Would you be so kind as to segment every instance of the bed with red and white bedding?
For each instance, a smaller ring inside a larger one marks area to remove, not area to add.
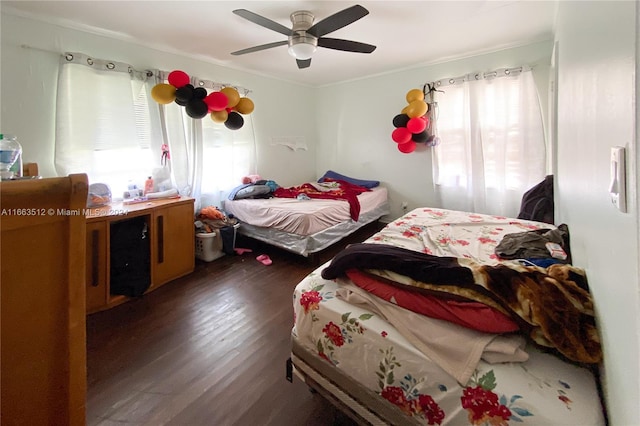
[[[551,224],[439,209],[419,208],[399,218],[361,244],[352,245],[307,276],[295,289],[293,300],[295,319],[292,335],[292,363],[295,373],[361,423],[381,424],[504,425],[510,424],[553,425],[602,425],[606,423],[594,370],[602,357],[593,314],[593,304],[578,267],[560,264],[544,269],[497,258],[495,248],[505,235],[555,227]]]
[[[365,225],[375,221],[389,213],[388,194],[386,187],[379,186],[365,190],[354,196],[356,201],[337,198],[328,198],[329,191],[325,193],[327,198],[311,198],[311,182],[294,188],[281,188],[275,197],[265,198],[225,200],[224,207],[226,212],[234,215],[240,222],[239,233],[301,255],[305,257],[322,250]],[[356,215],[353,206],[357,201],[357,211]],[[303,193],[308,196],[296,197]]]

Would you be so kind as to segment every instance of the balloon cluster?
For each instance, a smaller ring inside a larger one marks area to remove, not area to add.
[[[185,107],[185,111],[188,116],[195,119],[200,119],[209,114],[213,122],[222,123],[231,130],[237,130],[243,127],[244,119],[241,114],[250,114],[254,109],[254,104],[252,100],[246,97],[241,97],[236,89],[232,87],[225,87],[220,90],[209,93],[202,87],[195,88],[190,82],[190,78],[184,71],[176,70],[168,74],[168,84],[164,83],[157,84],[152,88],[151,95],[158,104],[167,104],[174,102],[179,105]]]
[[[427,142],[429,135],[428,129],[430,122],[429,117],[426,115],[429,110],[429,106],[424,99],[424,92],[419,89],[411,89],[406,95],[406,100],[408,103],[402,110],[400,114],[396,115],[393,119],[393,124],[395,128],[391,134],[393,141],[397,143],[397,149],[403,153],[412,153],[416,148],[418,143],[423,143]]]

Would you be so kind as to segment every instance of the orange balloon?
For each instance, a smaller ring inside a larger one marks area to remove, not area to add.
[[[421,101],[424,100],[424,94],[422,90],[418,89],[413,89],[409,91],[408,91],[406,95],[406,99],[408,103],[410,103],[414,101],[419,100]]]
[[[408,106],[406,114],[411,118],[419,117],[425,115],[428,110],[428,104],[422,100],[413,100]]]
[[[240,99],[240,96],[238,92],[235,88],[231,87],[226,87],[220,90],[220,92],[224,93],[228,99],[228,103],[226,107],[231,108],[235,107],[238,103]]]
[[[250,114],[254,109],[254,104],[252,100],[246,97],[244,97],[239,99],[239,101],[235,107],[236,111],[242,114]]]
[[[175,99],[176,88],[173,85],[161,83],[154,86],[151,91],[151,96],[157,103],[162,104],[168,104],[174,101]]]
[[[227,120],[228,116],[228,112],[226,110],[222,110],[220,111],[215,111],[211,112],[210,116],[213,121],[217,123],[223,123]]]

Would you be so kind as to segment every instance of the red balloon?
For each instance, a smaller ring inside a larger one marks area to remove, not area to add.
[[[406,126],[409,131],[414,134],[420,133],[425,130],[426,126],[426,121],[419,117],[415,117],[413,118],[412,118],[408,121]]]
[[[416,148],[416,143],[413,141],[408,141],[410,142],[402,143],[397,145],[399,151],[406,154],[409,153],[413,152]]]
[[[228,102],[228,98],[224,93],[220,92],[213,92],[204,98],[205,104],[206,102],[209,108],[209,111],[220,111],[224,110],[227,106]]]
[[[411,140],[411,137],[412,133],[405,127],[397,127],[392,133],[392,139],[399,144],[405,143]]]
[[[168,78],[168,83],[177,88],[182,87],[189,83],[190,79],[188,75],[184,71],[176,70],[169,73]]]

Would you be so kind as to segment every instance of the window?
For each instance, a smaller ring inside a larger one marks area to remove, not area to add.
[[[233,131],[227,129],[224,125],[209,119],[203,121],[203,166],[201,190],[202,198],[202,204],[220,206],[221,199],[225,198],[229,191],[242,183],[242,178],[252,173],[254,158],[253,128],[249,118],[245,116],[245,125],[240,129]]]
[[[545,177],[545,143],[541,112],[533,78],[530,71],[516,72],[510,70],[509,74],[499,78],[465,79],[442,88],[443,93],[438,96],[437,127],[441,143],[434,150],[434,182],[442,207],[483,213],[516,216],[523,193]]]
[[[130,181],[140,184],[150,175],[156,161],[152,152],[151,108],[149,90],[153,83],[145,73],[130,72],[121,65],[93,59],[73,53],[74,62],[64,63],[59,73],[56,125],[56,146],[55,157],[56,169],[61,176],[71,173],[87,173],[90,183],[101,182],[108,183],[115,197],[123,193]],[[83,65],[80,61],[91,62],[92,66]],[[109,64],[113,65],[113,69],[107,68]]]
[[[239,130],[231,130],[222,123],[216,123],[208,115],[201,119],[193,119],[188,116],[183,108],[175,104],[162,105],[164,124],[171,156],[171,164],[174,184],[181,193],[189,192],[196,200],[196,208],[208,206],[223,207],[223,201],[231,190],[242,183],[242,177],[255,172],[255,140],[251,113],[243,116],[244,124]],[[196,85],[217,92],[222,87],[212,82],[195,79]],[[243,88],[238,91],[247,93]]]
[[[244,116],[245,124],[240,130],[231,130],[207,117],[192,120],[185,112],[184,108],[176,104],[160,105],[151,98],[151,91],[157,82],[166,80],[167,72],[134,71],[128,64],[95,59],[82,54],[73,53],[62,56],[58,84],[55,161],[57,174],[87,173],[90,183],[100,182],[109,184],[114,198],[120,198],[131,182],[141,187],[148,176],[158,174],[168,178],[162,181],[168,187],[174,187],[183,195],[196,197],[196,208],[204,204],[219,206],[226,193],[240,184],[243,176],[254,173],[255,141],[251,115]],[[169,147],[170,159],[167,165],[161,164],[161,147],[164,143]],[[213,82],[192,79],[200,86],[214,90]]]

